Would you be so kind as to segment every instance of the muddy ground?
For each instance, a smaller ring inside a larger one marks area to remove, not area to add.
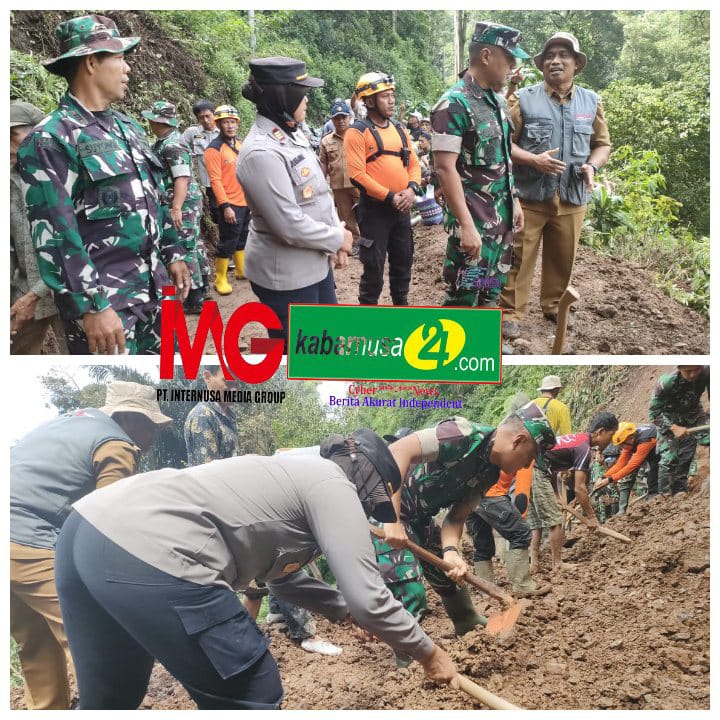
[[[654,286],[651,274],[641,267],[597,254],[582,245],[579,250],[572,283],[581,296],[571,320],[573,327],[568,331],[565,352],[571,354],[707,354],[709,350],[709,325],[706,318],[672,300]],[[415,228],[416,247],[409,301],[415,305],[433,305],[443,303],[444,287],[440,276],[447,236],[440,226]],[[556,326],[543,317],[538,304],[540,275],[538,262],[529,314],[521,324],[522,337],[512,343],[516,354],[550,354]],[[351,259],[349,267],[335,273],[338,299],[341,304],[357,304],[357,290],[363,265],[356,259]],[[234,289],[232,295],[220,297],[212,289],[213,299],[218,301],[225,322],[235,308],[247,302],[257,300],[247,280],[233,282]],[[265,336],[260,326],[250,324],[241,336],[246,352],[250,336]],[[381,303],[391,304],[386,278]],[[193,329],[197,323],[197,317],[190,317],[187,325]],[[214,352],[212,342],[208,341],[206,352]]]
[[[460,671],[485,688],[523,707],[541,709],[709,709],[709,594],[710,572],[708,448],[698,451],[698,473],[689,496],[653,502],[634,501],[627,517],[610,519],[608,526],[633,538],[631,546],[590,534],[582,527],[574,527],[569,534],[563,559],[576,565],[561,575],[551,575],[544,564],[540,580],[553,582],[553,593],[532,603],[510,639],[498,642],[479,630],[456,640],[452,627],[432,590],[428,590],[430,613],[423,622],[424,630],[451,653]],[[335,659],[306,654],[273,625],[271,651],[278,661],[286,693],[285,709],[468,709],[481,707],[462,693],[425,682],[420,667],[415,663],[407,670],[396,670],[391,650],[382,643],[359,644],[348,630],[317,617],[319,634],[343,647],[343,654]],[[623,383],[607,399],[607,407],[623,418],[643,419],[647,414],[648,396],[665,366],[631,367]],[[143,707],[157,709],[186,709],[194,707],[185,690],[157,665]],[[497,608],[473,590],[478,609],[491,612]],[[11,691],[11,707],[23,708],[22,689]],[[503,585],[505,571],[496,559],[496,575]]]

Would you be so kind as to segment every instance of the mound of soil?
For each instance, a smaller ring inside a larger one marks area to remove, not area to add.
[[[573,314],[573,327],[568,331],[565,352],[572,354],[707,354],[709,350],[709,325],[706,318],[674,301],[655,288],[650,273],[641,267],[596,254],[591,249],[580,246],[572,282],[581,297]],[[440,305],[445,295],[441,272],[447,236],[440,226],[415,228],[415,254],[409,300],[412,305]],[[544,318],[538,304],[540,275],[538,263],[528,315],[521,324],[522,337],[512,343],[516,354],[550,354],[556,325]],[[341,304],[356,304],[359,281],[362,274],[362,263],[352,258],[348,268],[335,272],[338,299]],[[247,280],[235,281],[233,294],[222,297],[211,291],[225,321],[239,305],[257,300]],[[249,347],[249,337],[265,336],[260,326],[249,324],[241,336],[245,352]],[[390,304],[387,275],[380,303]],[[188,318],[188,327],[194,329],[198,319]],[[206,352],[215,352],[209,340]]]
[[[572,529],[563,558],[576,565],[560,574],[541,573],[541,579],[553,582],[553,592],[541,600],[535,600],[521,617],[511,638],[497,641],[478,629],[457,640],[437,597],[429,590],[430,612],[423,622],[424,629],[451,654],[460,672],[497,695],[528,709],[709,709],[709,517],[707,496],[698,494],[664,501],[633,503],[627,516],[613,518],[607,525],[633,538],[629,546],[588,533],[585,528]],[[284,709],[471,709],[483,706],[461,692],[428,683],[416,662],[407,669],[396,670],[391,650],[382,643],[359,644],[349,630],[318,618],[318,633],[343,647],[342,656],[326,657],[306,653],[273,626],[269,631],[285,689]],[[156,665],[143,709],[189,709],[195,706],[181,686],[161,667]],[[12,690],[12,707],[23,707],[20,689]],[[479,610],[496,611],[475,594]],[[502,583],[504,572],[498,564],[495,572]]]

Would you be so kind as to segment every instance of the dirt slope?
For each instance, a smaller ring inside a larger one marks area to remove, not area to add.
[[[514,638],[496,642],[480,630],[457,640],[436,597],[430,592],[431,612],[422,626],[451,653],[460,671],[484,687],[524,707],[538,709],[709,709],[709,523],[707,497],[698,493],[682,500],[677,498],[654,504],[635,503],[627,517],[614,519],[609,525],[635,539],[628,548],[577,529],[570,534],[565,557],[577,565],[561,577],[553,577],[554,591],[541,601],[535,601],[519,622]],[[396,670],[390,649],[379,643],[359,645],[347,630],[318,619],[319,633],[344,647],[344,653],[335,659],[306,654],[273,627],[271,649],[278,662],[286,692],[285,709],[468,709],[481,707],[462,693],[428,684],[416,663],[406,670]],[[158,665],[143,707],[157,709],[182,709],[194,707],[182,688]],[[486,607],[480,596],[475,596],[480,608]]]
[[[654,287],[649,272],[631,264],[622,264],[581,246],[578,255],[572,284],[581,294],[574,317],[574,327],[568,333],[566,352],[577,354],[705,354],[709,352],[709,323],[702,315],[675,302]],[[442,304],[445,287],[440,276],[447,237],[440,226],[417,228],[416,233],[416,249],[409,300],[411,304],[422,305]],[[540,280],[538,264],[529,314],[521,325],[522,338],[513,343],[517,354],[549,354],[552,346],[555,325],[544,318],[537,304]],[[339,303],[356,304],[358,283],[362,272],[362,264],[353,258],[348,268],[335,273]],[[234,283],[234,292],[226,297],[213,296],[218,302],[225,321],[237,306],[256,299],[247,280]],[[247,344],[249,337],[263,334],[259,326],[249,325],[241,337]],[[390,304],[387,279],[380,302]],[[197,321],[193,318],[188,321],[189,327],[194,327]],[[208,341],[207,352],[213,352]]]
[[[497,694],[527,708],[709,709],[709,472],[707,448],[699,448],[696,491],[684,498],[632,503],[629,516],[611,519],[608,525],[634,539],[629,547],[588,533],[584,528],[574,528],[569,534],[563,558],[576,566],[560,576],[551,576],[543,566],[541,579],[554,582],[553,593],[533,603],[519,622],[515,635],[507,641],[495,641],[480,630],[456,640],[450,623],[431,589],[428,593],[431,610],[422,627],[451,653],[460,671]],[[317,618],[319,633],[344,647],[343,655],[333,659],[305,653],[273,626],[271,651],[278,661],[286,693],[285,709],[469,709],[477,706],[460,692],[427,684],[417,663],[406,670],[396,670],[390,649],[380,642],[361,646],[346,629]],[[608,397],[605,406],[625,419],[644,420],[653,383],[668,366],[630,367],[624,382]],[[194,706],[184,690],[158,665],[142,707],[157,709],[186,709]],[[11,692],[11,707],[24,707],[20,688]],[[497,609],[475,592],[478,609],[489,612]],[[496,575],[505,584],[504,568],[496,561]]]

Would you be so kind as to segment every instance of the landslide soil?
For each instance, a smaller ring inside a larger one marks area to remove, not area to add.
[[[702,315],[675,302],[654,286],[651,273],[639,266],[600,255],[581,245],[578,252],[572,283],[581,296],[571,317],[572,328],[568,331],[565,354],[707,354],[709,350],[709,323]],[[439,305],[443,302],[444,288],[441,273],[447,236],[440,226],[415,228],[415,254],[409,300],[411,305]],[[544,318],[538,304],[540,277],[538,261],[528,315],[521,324],[521,338],[512,343],[516,354],[550,354],[556,325]],[[351,259],[349,267],[335,272],[338,301],[342,304],[357,305],[357,293],[363,265],[356,259]],[[257,300],[247,280],[233,281],[232,295],[221,297],[212,289],[212,299],[217,301],[225,322],[235,309],[245,303]],[[241,337],[244,352],[249,350],[249,338],[266,336],[257,324],[249,324]],[[386,273],[385,284],[380,304],[391,304]],[[188,326],[192,332],[197,323],[197,316],[190,316]],[[209,339],[205,351],[216,352]]]
[[[575,566],[554,576],[544,564],[539,579],[554,585],[551,594],[532,602],[509,639],[497,640],[478,630],[456,640],[450,623],[432,590],[428,590],[430,612],[423,622],[424,630],[451,654],[460,671],[480,685],[520,706],[535,709],[709,709],[709,585],[710,581],[709,460],[707,447],[698,451],[698,472],[688,496],[653,502],[633,501],[628,516],[612,518],[607,525],[634,540],[630,546],[589,533],[582,527],[574,527],[568,534],[563,558]],[[348,630],[317,617],[318,634],[344,647],[342,656],[331,658],[305,653],[273,625],[268,631],[283,680],[286,709],[470,709],[482,707],[463,693],[427,683],[416,662],[408,670],[396,670],[391,650],[382,643],[360,644]],[[653,385],[666,366],[630,367],[623,383],[607,399],[607,406],[623,418],[644,419]],[[150,709],[191,709],[194,705],[182,687],[157,664],[142,707]],[[487,613],[498,609],[473,590],[478,609]],[[21,688],[11,690],[11,708],[24,708]],[[504,569],[496,560],[496,575],[500,584],[506,584]]]

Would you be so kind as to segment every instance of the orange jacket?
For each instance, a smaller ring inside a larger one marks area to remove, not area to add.
[[[221,210],[230,205],[243,207],[247,206],[243,188],[237,179],[235,172],[237,157],[242,144],[237,139],[234,150],[220,135],[207,146],[204,152],[205,163],[211,185],[217,204]]]
[[[651,438],[637,445],[635,449],[625,446],[623,448],[620,455],[614,465],[605,473],[605,477],[610,478],[613,483],[617,483],[620,480],[628,476],[639,468],[646,460],[655,447],[657,442],[657,438]]]
[[[516,501],[520,495],[525,495],[526,500],[525,505],[525,509],[522,513],[523,517],[526,515],[530,497],[532,478],[532,465],[528,468],[524,468],[518,471],[514,478],[501,470],[500,477],[497,483],[490,488],[486,493],[486,497],[495,497],[507,495],[514,480],[515,482],[515,496]]]
[[[386,200],[390,194],[399,192],[407,188],[410,182],[421,183],[421,174],[420,163],[413,149],[410,135],[404,130],[410,155],[408,168],[404,166],[400,157],[395,155],[383,154],[369,163],[365,161],[379,149],[370,129],[361,130],[351,126],[345,133],[344,144],[349,178],[357,185],[361,186],[368,196],[381,201]],[[376,125],[376,130],[381,138],[384,150],[398,152],[402,151],[402,139],[391,121],[385,129]]]

